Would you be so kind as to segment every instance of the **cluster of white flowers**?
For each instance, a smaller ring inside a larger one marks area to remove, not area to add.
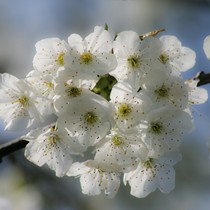
[[[89,195],[97,195],[103,193],[112,199],[118,191],[122,176],[124,184],[129,183],[131,190],[131,195],[141,198],[146,196],[158,188],[162,193],[169,193],[175,186],[175,171],[173,167],[181,158],[179,149],[184,134],[189,133],[193,127],[193,117],[190,110],[191,105],[204,103],[208,97],[206,90],[197,87],[197,81],[193,80],[184,81],[181,74],[193,67],[195,63],[195,54],[193,50],[183,46],[176,37],[166,35],[159,38],[147,35],[143,40],[135,31],[124,31],[113,37],[110,32],[102,27],[96,26],[93,32],[83,39],[79,34],[70,35],[67,42],[58,38],[49,38],[39,41],[36,45],[36,54],[33,61],[34,70],[29,73],[23,80],[8,74],[1,74],[0,85],[0,115],[4,120],[6,129],[21,129],[28,128],[38,121],[44,121],[47,115],[57,115],[56,123],[30,131],[24,138],[30,142],[26,145],[25,154],[27,159],[39,166],[46,164],[60,177],[65,175],[69,176],[80,177],[82,192]],[[95,86],[102,76],[108,74],[112,76],[117,80],[110,93],[110,101],[92,91]],[[83,157],[84,162],[76,162],[78,155]]]

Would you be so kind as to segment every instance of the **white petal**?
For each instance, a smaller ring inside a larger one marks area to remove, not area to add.
[[[208,59],[210,59],[210,35],[209,35],[204,39],[203,48],[205,53]]]
[[[125,31],[118,34],[116,40],[114,42],[114,52],[117,56],[118,57],[122,58],[126,58],[130,55],[132,55],[136,53],[136,48],[137,50],[140,46],[140,41],[139,37],[137,33],[133,31]]]
[[[39,166],[41,166],[45,164],[48,160],[49,159],[48,156],[44,155],[43,154],[43,150],[42,150],[44,147],[45,146],[44,143],[40,143],[42,144],[32,141],[30,142],[26,145],[25,152],[25,157],[30,161],[34,163]]]
[[[130,172],[126,174],[125,175],[124,180],[129,182],[129,183],[131,187],[131,195],[132,195],[139,198],[143,198],[145,197],[152,192],[156,190],[158,182],[157,184],[157,180],[155,175],[154,175],[150,169],[147,169],[142,167],[138,167],[135,171]]]
[[[80,53],[84,52],[83,40],[81,36],[77,34],[71,34],[68,39],[68,42],[71,48],[74,48]]]
[[[17,86],[16,85],[19,80],[19,79],[12,75],[7,73],[3,73],[5,74],[0,74],[0,87],[1,89],[10,88],[16,90],[17,90]]]
[[[72,164],[68,172],[67,173],[68,176],[78,176],[83,174],[88,173],[88,171],[91,169],[83,163],[76,162]]]
[[[82,190],[83,193],[85,194],[92,195],[90,196],[98,195],[100,194],[102,190],[100,185],[101,175],[97,172],[92,172],[90,173],[89,173],[81,175],[80,181]]]
[[[98,26],[97,25],[94,29],[94,32],[89,35],[85,38],[85,40],[87,44],[87,49],[85,49],[94,53],[97,52],[111,52],[112,46],[112,38],[109,32],[102,27]]]
[[[189,103],[192,104],[200,104],[205,103],[208,99],[208,93],[206,89],[199,87],[197,87],[198,80],[197,80],[189,79],[191,80],[186,80],[185,83],[188,87],[189,91]]]
[[[164,35],[160,37],[160,40],[163,44],[164,50],[169,50],[167,49],[173,47],[173,48],[177,47],[175,48],[179,48],[181,47],[181,43],[179,39],[177,37],[169,35]]]
[[[157,170],[159,170],[157,175],[158,181],[158,188],[159,188],[161,192],[165,193],[169,193],[170,192],[174,189],[175,185],[175,170],[171,167],[164,166],[158,169],[157,167]]]
[[[120,186],[120,180],[119,176],[115,173],[106,173],[108,174],[104,176],[103,185],[104,185],[105,195],[109,198],[114,198],[116,194],[117,193]]]

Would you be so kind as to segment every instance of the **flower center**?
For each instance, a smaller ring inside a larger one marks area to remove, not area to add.
[[[159,57],[160,62],[164,64],[166,64],[169,59],[169,57],[166,53],[162,53]]]
[[[167,97],[169,96],[169,88],[168,88],[163,84],[160,88],[154,91],[156,95],[157,94],[159,97],[164,97],[162,98]]]
[[[17,101],[18,102],[23,106],[29,106],[29,98],[25,96],[20,97]]]
[[[50,88],[54,88],[54,84],[52,82],[48,82],[46,81],[44,82],[47,87]]]
[[[77,97],[81,95],[82,91],[83,90],[74,86],[69,86],[71,87],[68,87],[65,91],[69,97]]]
[[[129,115],[132,111],[131,107],[127,104],[121,104],[118,109],[118,115],[122,117],[125,117]]]
[[[115,135],[112,139],[113,144],[116,146],[121,146],[119,145],[123,144],[123,139],[117,135]]]
[[[156,171],[155,170],[156,166],[153,166],[154,162],[154,159],[153,158],[149,158],[148,160],[143,163],[143,165],[146,169],[146,170],[150,169],[152,173],[153,177],[157,176],[156,175]]]
[[[151,168],[149,169],[153,168],[153,164],[154,160],[151,158],[148,159],[148,160],[143,163],[143,166],[148,169]]]
[[[60,139],[58,135],[56,134],[50,134],[49,139],[50,143],[52,144],[56,144],[59,140]]]
[[[93,123],[97,122],[98,118],[97,116],[94,112],[90,111],[91,112],[87,112],[84,117],[85,121],[89,124],[95,124]]]
[[[64,64],[64,57],[65,53],[61,53],[56,60],[57,64],[61,66],[65,65]]]
[[[92,61],[92,54],[89,52],[84,52],[80,57],[81,62],[85,64],[90,64]]]
[[[153,133],[154,134],[158,134],[162,133],[162,132],[164,128],[163,129],[163,124],[160,122],[151,122],[149,128],[149,132]]]
[[[140,66],[140,61],[139,56],[135,55],[131,56],[127,59],[128,66],[133,69],[141,67]]]
[[[60,139],[58,135],[53,132],[57,131],[57,127],[56,126],[52,126],[50,129],[51,132],[48,138],[51,144],[51,145],[56,144],[57,144],[57,143]]]
[[[41,93],[44,94],[48,92],[50,92],[50,90],[54,88],[54,84],[51,82],[44,81],[44,83],[46,86],[46,90]]]

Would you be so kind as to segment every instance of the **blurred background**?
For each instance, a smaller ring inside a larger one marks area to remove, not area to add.
[[[210,0],[204,0],[35,0],[0,0],[0,73],[8,72],[20,78],[25,76],[33,68],[32,61],[35,54],[35,43],[43,38],[56,37],[66,40],[71,33],[80,33],[83,37],[92,32],[95,25],[103,26],[107,23],[111,32],[115,33],[125,30],[133,30],[140,34],[161,28],[167,29],[163,34],[174,35],[178,37],[184,45],[193,49],[197,55],[197,62],[193,69],[184,74],[184,78],[190,78],[200,71],[210,72],[210,61],[206,57],[203,51],[203,39],[210,34]],[[140,199],[130,196],[129,187],[121,186],[115,199],[108,199],[103,196],[89,197],[82,194],[78,180],[66,177],[62,178],[56,178],[53,171],[43,168],[39,168],[24,159],[23,151],[19,151],[5,158],[0,165],[0,210],[98,210],[112,209],[117,210],[154,210],[200,210],[210,210],[210,161],[209,157],[210,127],[210,105],[208,104],[193,107],[196,122],[196,129],[184,142],[180,148],[183,155],[183,160],[175,166],[176,172],[176,187],[172,193],[166,195],[157,191],[151,194],[146,198]],[[8,141],[22,134],[21,133],[5,132],[1,122],[0,127],[1,136],[0,143]],[[209,90],[210,84],[203,87]]]

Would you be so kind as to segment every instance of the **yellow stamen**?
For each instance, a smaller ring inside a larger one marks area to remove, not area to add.
[[[84,117],[86,122],[89,124],[95,124],[93,123],[97,122],[98,118],[96,114],[95,113],[91,111],[92,112],[87,112]]]
[[[127,104],[123,103],[125,104],[121,104],[118,109],[118,115],[122,117],[125,117],[129,115],[132,111],[131,107]]]
[[[91,63],[93,58],[92,59],[92,54],[89,52],[84,52],[80,57],[81,63],[88,64],[90,64]]]
[[[166,53],[162,53],[159,57],[160,62],[163,62],[161,63],[166,64],[168,62],[169,58],[169,57]]]
[[[64,57],[65,53],[61,53],[56,60],[57,64],[61,66],[65,65],[64,64]]]
[[[12,104],[17,103],[19,103],[23,106],[29,106],[29,98],[25,96],[21,96],[20,98],[13,102],[12,103]]]
[[[130,56],[127,60],[128,66],[133,69],[139,68],[140,66],[140,61],[139,56],[135,55],[134,56]]]
[[[151,122],[150,125],[149,131],[154,134],[161,134],[164,128],[162,122]]]
[[[116,146],[121,146],[119,145],[123,144],[123,139],[120,137],[116,135],[112,138],[113,145],[114,144]]]

